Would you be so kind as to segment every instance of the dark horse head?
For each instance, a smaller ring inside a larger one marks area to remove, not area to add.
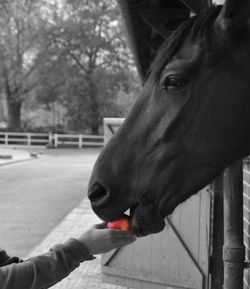
[[[105,221],[116,219],[129,208],[133,208],[132,229],[139,236],[143,236],[161,231],[164,227],[164,217],[172,213],[177,206],[213,180],[227,166],[248,154],[250,149],[250,0],[227,0],[223,7],[214,5],[203,15],[191,18],[182,24],[162,46],[153,63],[147,83],[129,115],[121,127],[101,153],[95,165],[89,185],[89,199],[96,214]]]

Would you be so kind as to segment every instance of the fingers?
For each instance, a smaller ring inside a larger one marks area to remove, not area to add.
[[[125,242],[132,242],[136,240],[136,237],[132,232],[123,230],[115,229],[111,229],[107,228],[106,223],[105,222],[98,224],[94,225],[94,228],[97,229],[105,229],[105,231],[109,233],[111,239],[118,240],[124,243]]]
[[[107,228],[107,224],[104,222],[102,223],[101,223],[94,225],[94,228],[97,229],[106,229],[110,231],[111,233],[112,231],[112,236],[116,237],[127,238],[134,238],[135,236],[132,232],[118,229],[111,229]]]
[[[113,237],[117,238],[128,239],[132,239],[130,238],[134,239],[135,237],[135,236],[132,232],[123,230],[111,230],[111,233]]]
[[[104,222],[94,225],[94,228],[99,229],[103,229],[107,228],[107,226],[105,222]]]
[[[114,247],[119,247],[117,248],[130,244],[136,240],[134,239],[115,239],[113,243]]]
[[[121,247],[129,244],[135,241],[136,239],[135,235],[134,235],[129,232],[125,232],[125,234],[120,232],[116,232],[119,230],[114,230],[113,232],[112,230],[111,238],[112,242],[115,247]]]

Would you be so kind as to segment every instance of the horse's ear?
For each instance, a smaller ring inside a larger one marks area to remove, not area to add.
[[[224,32],[230,29],[230,30],[234,28],[243,27],[246,25],[249,25],[248,21],[250,18],[250,1],[248,0],[226,0],[222,9],[216,20],[215,24],[217,29]]]

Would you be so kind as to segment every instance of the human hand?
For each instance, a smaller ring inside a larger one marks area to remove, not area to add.
[[[94,226],[81,235],[78,239],[88,250],[91,255],[100,254],[106,253],[107,252],[113,249],[121,247],[130,243],[136,240],[136,238],[134,234],[130,232],[121,230],[117,230],[109,229],[106,227],[106,223],[103,223],[95,225]]]

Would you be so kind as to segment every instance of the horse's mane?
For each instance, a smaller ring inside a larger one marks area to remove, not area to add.
[[[151,83],[158,80],[165,66],[169,62],[182,46],[187,39],[192,40],[199,38],[203,43],[204,46],[209,47],[212,39],[211,35],[213,32],[212,25],[217,17],[220,11],[222,6],[220,5],[215,6],[213,5],[204,13],[192,17],[187,20],[183,21],[178,27],[171,35],[162,45],[159,50],[153,62],[149,71],[149,79]]]

